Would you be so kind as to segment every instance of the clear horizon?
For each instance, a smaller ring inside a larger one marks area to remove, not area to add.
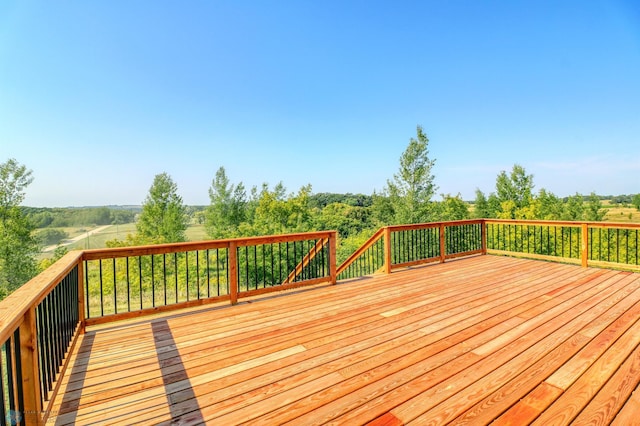
[[[420,124],[430,139],[429,149],[439,194],[459,194],[472,201],[476,187],[487,194],[494,191],[496,175],[518,163],[534,176],[535,191],[544,188],[561,197],[576,194],[620,195],[640,192],[640,4],[629,0],[581,2],[516,1],[507,3],[410,1],[390,4],[363,1],[293,2],[224,1],[180,4],[144,1],[131,3],[106,1],[59,4],[10,0],[0,4],[0,162],[13,158],[33,171],[34,183],[27,188],[26,207],[138,205],[144,201],[156,173],[170,173],[186,205],[208,205],[208,188],[218,167],[225,167],[230,181],[250,187],[283,182],[289,194],[310,183],[314,192],[370,194],[381,191],[399,167],[399,158]]]

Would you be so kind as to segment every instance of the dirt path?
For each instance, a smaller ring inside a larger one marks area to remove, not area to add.
[[[90,236],[101,232],[114,225],[104,225],[106,226],[101,226],[86,232],[70,239],[65,240],[61,243],[57,245],[48,246],[43,249],[43,253],[49,252],[54,250],[59,246],[67,246],[73,244]]]

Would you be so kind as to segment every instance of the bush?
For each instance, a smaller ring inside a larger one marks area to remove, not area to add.
[[[38,239],[45,245],[56,245],[61,243],[61,242],[69,237],[67,233],[61,230],[57,229],[47,228],[49,229],[44,229],[37,234]]]

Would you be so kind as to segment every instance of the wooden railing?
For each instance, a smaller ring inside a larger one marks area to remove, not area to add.
[[[90,325],[163,311],[228,300],[234,305],[240,298],[307,285],[336,282],[335,262],[336,232],[321,232],[270,236],[111,249],[89,250],[83,253],[87,319],[85,324]]]
[[[599,222],[557,221],[534,221],[487,219],[485,223],[487,235],[487,249],[489,254],[497,254],[523,256],[537,259],[579,264],[585,267],[589,266],[602,267],[640,271],[640,224]]]
[[[239,299],[306,285],[335,284],[336,280],[392,271],[431,262],[443,262],[457,257],[489,253],[575,263],[585,266],[600,266],[640,270],[640,224],[623,224],[579,222],[520,221],[489,219],[472,220],[383,227],[340,266],[336,266],[336,231],[149,246],[92,250],[69,253],[0,303],[0,417],[5,423],[36,424],[45,422],[50,414],[50,406],[68,362],[68,355],[86,326],[163,311],[222,301],[237,303]]]
[[[2,345],[0,371],[0,413],[3,424],[39,424],[44,422],[48,416],[50,403],[57,392],[59,383],[57,379],[63,375],[68,359],[66,355],[71,351],[79,335],[83,330],[83,319],[84,309],[82,293],[82,253],[74,252],[66,255],[45,271],[21,287],[0,303],[0,344]]]
[[[241,298],[314,284],[336,284],[336,231],[321,232],[213,241],[70,252],[45,271],[24,285],[0,303],[0,423],[5,424],[44,424],[51,414],[51,403],[55,396],[68,362],[68,356],[86,326],[163,311],[227,300],[234,305]]]
[[[364,244],[337,268],[338,278],[342,279],[353,278],[380,272],[390,273],[394,270],[432,262],[441,262],[458,257],[484,253],[486,248],[483,219],[389,226],[380,229]]]

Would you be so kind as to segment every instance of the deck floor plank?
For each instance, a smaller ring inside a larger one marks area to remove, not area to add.
[[[541,424],[566,424],[574,419],[603,423],[637,421],[640,396],[640,274],[497,256],[476,256],[449,262],[410,268],[385,275],[343,281],[334,286],[322,286],[257,297],[234,306],[213,305],[90,327],[71,356],[49,419],[57,424],[241,424],[366,424],[382,425],[455,423],[460,424],[520,424],[534,422]]]

